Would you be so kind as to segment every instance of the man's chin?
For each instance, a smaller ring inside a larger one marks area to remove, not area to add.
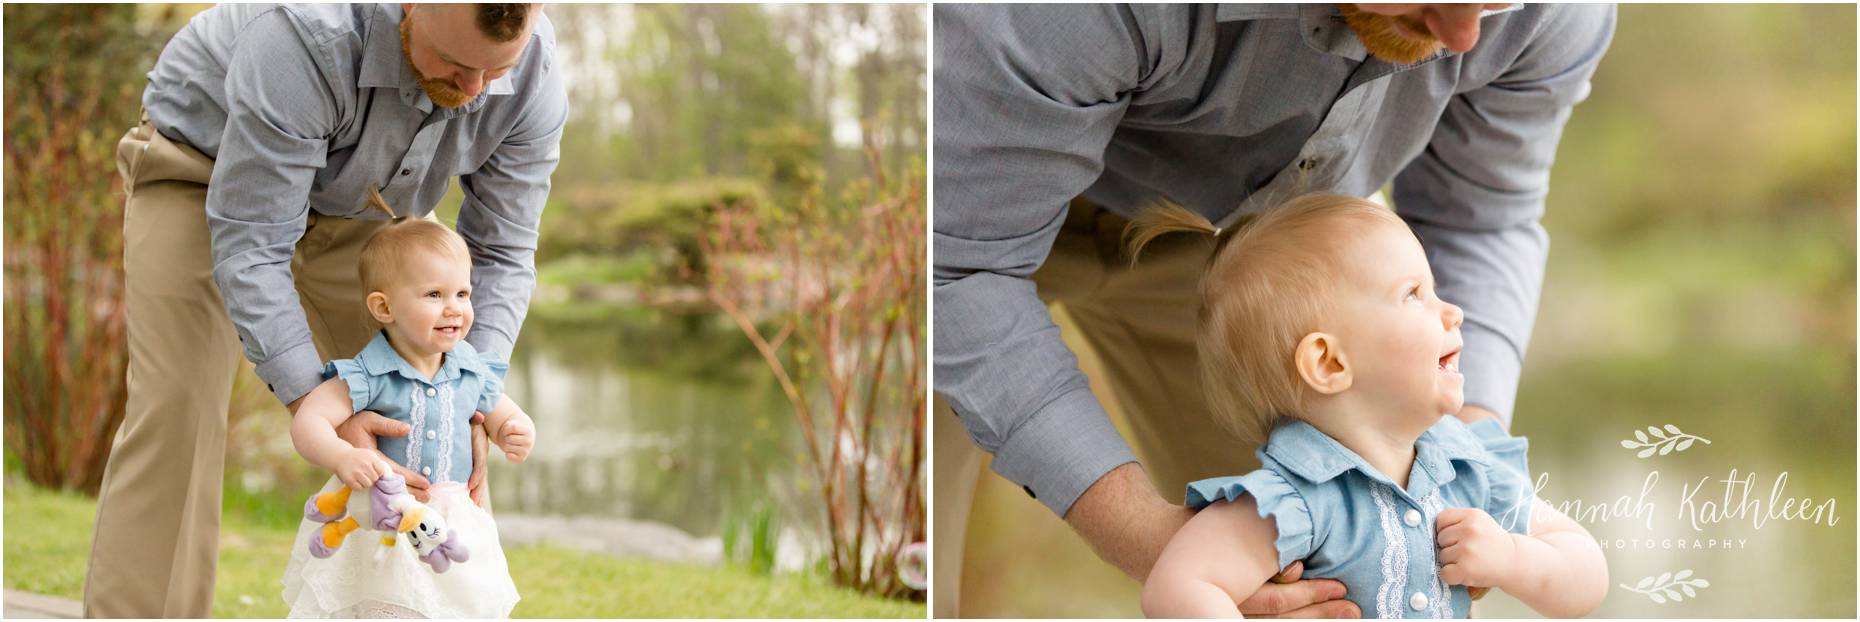
[[[1366,50],[1372,56],[1394,65],[1406,65],[1413,64],[1430,57],[1444,46],[1437,42],[1425,45],[1366,46]]]
[[[435,89],[423,86],[424,91],[435,105],[444,108],[456,108],[464,106],[475,98],[455,91]]]

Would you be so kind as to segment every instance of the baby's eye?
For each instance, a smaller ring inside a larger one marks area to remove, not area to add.
[[[457,297],[462,299],[469,298],[469,291],[461,291],[456,294]]]
[[[1407,295],[1406,299],[1413,300],[1420,300],[1420,287],[1416,286],[1409,291]]]
[[[425,294],[426,297],[432,298],[436,298],[440,296],[440,292],[436,290],[430,291]]]

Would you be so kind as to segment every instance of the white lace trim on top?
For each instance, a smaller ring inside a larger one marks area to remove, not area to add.
[[[439,421],[439,441],[434,481],[452,481],[451,474],[453,470],[453,445],[455,433],[454,383],[447,383],[439,387],[440,416]]]
[[[1434,560],[1429,589],[1430,607],[1430,617],[1441,619],[1453,617],[1449,589],[1441,578],[1440,571],[1441,565],[1438,558],[1437,546],[1433,552]],[[1431,531],[1437,520],[1438,515],[1444,509],[1438,489],[1421,501],[1424,518],[1423,524]]]
[[[1377,484],[1370,484],[1372,498],[1378,510],[1380,526],[1384,537],[1385,547],[1379,564],[1383,580],[1377,592],[1376,604],[1377,608],[1376,615],[1378,619],[1392,619],[1403,618],[1406,586],[1408,554],[1406,540],[1401,522],[1398,516],[1393,495],[1387,487]]]
[[[426,401],[420,389],[416,386],[410,393],[409,415],[411,428],[408,436],[406,466],[412,472],[419,473],[422,465],[422,454],[425,424]]]

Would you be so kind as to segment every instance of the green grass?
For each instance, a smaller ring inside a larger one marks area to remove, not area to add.
[[[815,576],[758,577],[736,567],[708,567],[623,559],[550,547],[519,547],[506,550],[510,568],[523,597],[512,617],[763,617],[786,618],[843,617],[925,617],[924,604],[876,598],[833,587]],[[5,486],[4,583],[10,589],[80,600],[94,517],[94,500],[81,495],[44,490],[16,479],[8,479]],[[228,513],[222,530],[219,570],[212,611],[213,617],[276,618],[287,614],[279,595],[278,583],[295,530],[266,525]]]

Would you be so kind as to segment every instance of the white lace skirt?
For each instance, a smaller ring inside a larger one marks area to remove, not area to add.
[[[469,560],[451,565],[445,573],[435,573],[431,566],[419,560],[405,537],[400,537],[391,548],[382,544],[383,533],[364,528],[352,532],[332,556],[320,559],[309,554],[308,541],[319,534],[324,523],[302,520],[282,581],[284,601],[290,606],[289,618],[423,617],[428,618],[506,618],[520,598],[509,573],[492,516],[472,502],[464,485],[452,482],[433,485],[428,503],[459,536],[469,551]],[[333,477],[322,491],[335,490],[343,485]],[[365,493],[355,492],[353,500],[365,498]]]

